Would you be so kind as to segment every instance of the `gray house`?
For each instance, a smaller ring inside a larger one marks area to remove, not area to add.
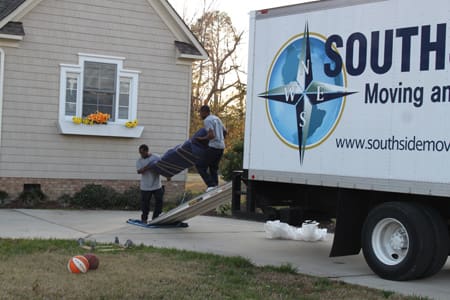
[[[149,144],[151,152],[162,154],[168,149],[186,140],[189,131],[191,78],[192,61],[207,58],[207,53],[166,0],[0,0],[0,190],[6,191],[13,199],[28,186],[38,187],[53,200],[66,193],[72,194],[88,183],[113,186],[118,192],[138,183],[139,178],[135,169],[139,144]],[[107,124],[79,124],[79,120],[97,112],[110,115]],[[184,189],[185,174],[178,174],[166,186],[169,192],[176,193]],[[125,126],[137,118],[139,124],[135,127]]]

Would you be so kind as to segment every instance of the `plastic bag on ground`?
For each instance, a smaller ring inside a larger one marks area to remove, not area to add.
[[[272,239],[285,239],[305,241],[317,241],[324,240],[327,233],[327,229],[318,228],[318,222],[309,220],[303,222],[301,227],[299,228],[290,225],[286,223],[281,222],[278,220],[273,221],[267,221],[264,225],[265,232],[267,238]]]

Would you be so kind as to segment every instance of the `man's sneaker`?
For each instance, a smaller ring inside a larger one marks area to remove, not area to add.
[[[213,187],[208,187],[206,190],[206,192],[209,192],[217,188],[217,186],[211,186]]]

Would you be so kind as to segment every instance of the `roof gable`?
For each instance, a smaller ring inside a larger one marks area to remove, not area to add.
[[[174,34],[177,39],[175,45],[180,54],[179,58],[194,59],[208,59],[208,54],[204,48],[189,28],[175,10],[170,4],[167,0],[147,0],[150,4],[160,16],[165,23],[168,27],[170,31]],[[191,49],[185,45],[190,43]]]
[[[0,0],[0,22],[7,17],[27,0]],[[0,28],[0,34],[7,35],[20,36],[24,36],[24,30],[21,22],[5,22]]]
[[[1,28],[0,29],[0,34],[15,35],[20,36],[24,36],[25,34],[22,23],[20,22],[8,22],[6,25]]]
[[[151,6],[159,15],[177,39],[174,42],[180,58],[189,60],[202,59],[207,59],[208,56],[206,51],[171,5],[169,4],[167,0],[147,0]],[[0,0],[0,34],[15,36],[21,36],[25,35],[22,23],[18,22],[24,16],[42,0]]]

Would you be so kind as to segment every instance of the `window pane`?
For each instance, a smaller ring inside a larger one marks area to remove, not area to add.
[[[83,114],[82,112],[83,117],[85,117],[93,113],[96,113],[98,109],[97,106],[98,105],[83,105]]]
[[[113,103],[113,100],[114,96],[112,94],[100,93],[98,95],[98,104],[101,105],[107,105],[112,107]]]
[[[129,105],[129,95],[120,94],[119,105],[119,106],[123,106],[128,107]]]
[[[128,107],[119,107],[119,119],[128,119]]]
[[[76,103],[66,103],[65,110],[65,115],[70,116],[75,116],[76,114]]]
[[[94,62],[85,62],[84,69],[83,105],[83,116],[97,112],[107,113],[111,115],[111,121],[114,121],[115,93],[116,95],[116,83],[117,65],[115,64],[100,63]]]
[[[120,78],[120,93],[123,94],[129,94],[130,84],[130,80],[125,78]]]
[[[77,92],[75,91],[71,91],[67,90],[66,93],[66,102],[75,103],[76,103]]]
[[[111,118],[112,121],[112,106],[99,106],[99,110],[100,112],[110,114]]]
[[[120,84],[119,105],[119,118],[122,119],[128,119],[129,117],[130,96],[130,84],[131,80],[128,78],[122,78],[124,77],[120,78]]]
[[[86,75],[84,77],[84,85],[85,89],[96,90],[97,90],[99,85],[98,82],[98,77]]]
[[[113,108],[114,99],[114,95],[110,94],[102,93],[84,92],[83,112],[83,116],[86,116],[92,113],[100,112],[105,113],[109,113],[111,116],[111,120],[114,120],[112,108]]]
[[[116,71],[117,67],[115,64],[111,64],[91,62],[85,62],[84,69],[84,89],[100,90],[110,92],[115,92],[115,87]]]
[[[115,91],[116,67],[116,65],[110,64],[106,64],[102,63],[101,65],[100,63],[100,76],[99,74],[100,82],[100,89],[106,91]]]
[[[115,89],[115,78],[100,78],[100,88],[98,89],[105,91],[114,91]]]
[[[99,63],[100,67],[101,77],[104,78],[115,78],[116,74],[116,65],[114,64]]]
[[[77,90],[78,82],[78,74],[74,73],[67,73],[66,83],[66,87],[68,90],[72,90],[76,91]]]
[[[97,105],[97,94],[94,92],[85,91],[83,94],[83,102],[84,104]]]
[[[99,75],[100,69],[99,64],[91,62],[85,62],[84,77],[84,88],[87,89],[98,89],[99,87]]]
[[[65,111],[65,115],[68,116],[75,116],[76,114],[76,106],[77,94],[78,78],[78,74],[76,73],[67,73],[66,78],[66,86]]]

